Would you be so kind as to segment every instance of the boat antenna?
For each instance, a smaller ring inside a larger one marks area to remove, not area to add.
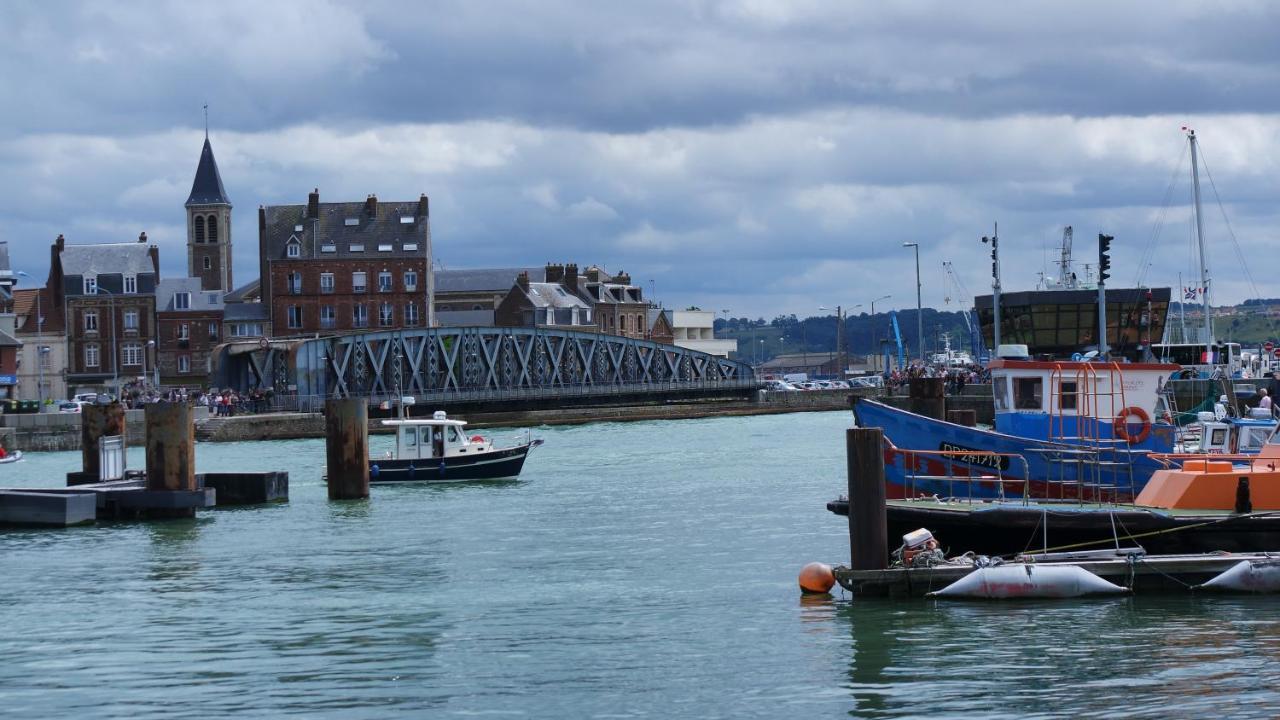
[[[1205,247],[1202,218],[1200,186],[1198,172],[1197,139],[1194,129],[1183,127],[1188,134],[1192,173],[1192,183],[1197,241],[1200,263],[1201,283],[1203,294],[1203,302],[1206,360],[1209,364],[1213,362],[1213,331],[1212,324],[1209,267]]]

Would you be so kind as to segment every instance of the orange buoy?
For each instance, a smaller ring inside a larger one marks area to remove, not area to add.
[[[831,567],[823,563],[815,562],[808,564],[801,569],[798,580],[803,593],[819,594],[828,593],[835,584],[835,579]]]

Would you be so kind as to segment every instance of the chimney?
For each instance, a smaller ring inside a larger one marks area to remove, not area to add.
[[[550,263],[547,263],[545,267],[545,282],[550,283],[557,283],[562,282],[564,275],[564,266]]]
[[[594,266],[587,268],[586,275],[588,282],[596,283],[600,282],[600,272],[598,268]]]
[[[429,202],[427,194],[421,194],[418,203],[417,217],[421,218],[425,218],[429,216]]]
[[[265,207],[260,204],[258,211],[258,221],[260,237],[261,238],[265,236],[266,226]]]
[[[147,243],[147,235],[145,231],[140,233],[138,239],[138,243],[143,244]]]
[[[564,265],[564,277],[563,282],[571,291],[576,292],[578,289],[578,267],[575,262]]]
[[[319,219],[319,198],[318,187],[309,194],[307,209],[307,219]]]
[[[526,292],[529,290],[530,282],[529,276],[527,271],[521,271],[516,279],[516,283],[522,290]]]
[[[631,276],[624,271],[620,270],[618,274],[614,276],[614,281],[619,284],[627,285],[631,285]]]
[[[55,241],[55,246],[58,251],[64,250],[65,246],[65,239],[63,234],[59,234]]]
[[[377,208],[378,202],[375,194],[369,194],[365,202],[364,212],[369,219],[375,219],[377,215]]]

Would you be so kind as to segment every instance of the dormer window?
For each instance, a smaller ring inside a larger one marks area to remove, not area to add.
[[[97,294],[97,280],[96,276],[85,276],[83,279],[83,288],[84,294],[89,295]]]
[[[295,235],[289,239],[286,248],[286,255],[290,258],[298,258],[301,254],[300,243]]]
[[[191,296],[190,292],[180,292],[174,294],[174,310],[188,310],[191,306]]]
[[[132,294],[137,292],[137,280],[136,275],[123,275],[123,292],[127,294]]]

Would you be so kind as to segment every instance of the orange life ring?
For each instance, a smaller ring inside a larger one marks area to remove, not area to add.
[[[1152,428],[1150,418],[1147,412],[1139,407],[1131,406],[1123,409],[1119,412],[1114,421],[1114,433],[1117,438],[1125,440],[1128,444],[1133,445],[1139,444],[1149,437]],[[1127,426],[1127,420],[1131,417],[1135,417],[1141,422],[1141,428],[1136,434],[1130,435]]]

